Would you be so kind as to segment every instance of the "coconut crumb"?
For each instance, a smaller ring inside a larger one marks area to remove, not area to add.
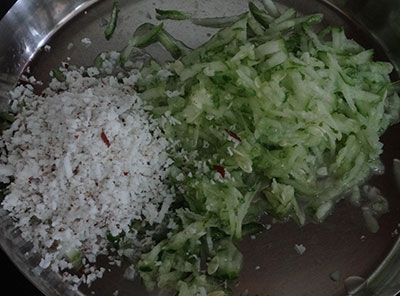
[[[136,272],[135,267],[132,263],[125,271],[124,274],[124,278],[126,278],[128,280],[132,281],[134,280],[136,276]]]
[[[300,255],[303,255],[305,253],[306,249],[306,247],[302,244],[295,244],[294,248],[296,252]]]
[[[87,37],[86,37],[82,39],[81,38],[81,42],[85,47],[89,47],[92,43],[91,39]]]

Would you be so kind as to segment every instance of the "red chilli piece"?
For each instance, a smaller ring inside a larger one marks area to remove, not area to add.
[[[109,146],[111,145],[109,140],[106,135],[103,129],[102,128],[101,137],[102,141],[104,142],[107,147],[111,147]]]
[[[219,165],[213,165],[213,167],[219,174],[220,172],[221,177],[224,178],[225,178],[225,174],[226,172],[224,167]]]
[[[242,142],[242,139],[235,133],[226,129],[225,130],[228,134],[230,136],[240,142]]]

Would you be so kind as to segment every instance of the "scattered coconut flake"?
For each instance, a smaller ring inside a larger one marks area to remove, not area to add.
[[[184,174],[182,173],[180,173],[180,174],[176,176],[176,180],[179,181],[183,181],[185,178]]]
[[[294,248],[296,252],[300,255],[303,255],[306,250],[306,247],[302,244],[295,244],[295,247]]]
[[[165,69],[162,69],[158,71],[157,76],[162,80],[166,80],[168,77],[173,76],[173,73]]]
[[[92,77],[100,74],[99,69],[98,71],[97,67],[89,67],[87,70],[87,75],[88,73],[89,77]]]
[[[181,92],[176,90],[172,91],[167,90],[166,92],[165,92],[168,98],[172,98],[177,97],[181,95]]]
[[[89,47],[92,43],[91,39],[87,37],[86,37],[82,39],[81,38],[81,42],[85,47]]]
[[[133,281],[135,279],[136,273],[135,267],[132,263],[128,268],[127,267],[124,273],[124,278],[126,278],[128,280]]]
[[[45,45],[44,48],[45,53],[46,52],[50,52],[51,48],[51,46],[49,45]]]

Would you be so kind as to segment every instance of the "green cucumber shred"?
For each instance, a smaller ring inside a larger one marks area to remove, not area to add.
[[[157,10],[157,19],[191,20],[199,24],[222,28],[207,42],[192,51],[164,31],[163,25],[144,24],[135,34],[121,54],[121,63],[125,62],[135,47],[142,47],[160,41],[176,60],[161,66],[152,61],[142,69],[137,88],[143,100],[152,106],[153,115],[162,119],[162,128],[166,136],[172,143],[170,153],[175,162],[171,171],[171,180],[178,189],[176,212],[178,228],[141,257],[138,266],[139,274],[149,291],[156,288],[176,291],[176,295],[231,295],[224,282],[238,279],[243,257],[235,243],[252,231],[261,231],[260,217],[266,212],[280,221],[294,221],[301,226],[311,221],[321,223],[332,211],[337,202],[353,192],[381,167],[382,144],[379,138],[389,126],[399,121],[400,101],[396,85],[389,76],[393,69],[390,63],[374,61],[372,51],[347,38],[342,28],[331,26],[318,32],[312,27],[322,21],[322,14],[298,16],[292,8],[281,13],[271,0],[263,0],[263,9],[250,2],[249,12],[238,16],[200,20],[185,12]],[[373,225],[375,217],[387,211],[387,205],[380,197],[374,199],[375,211],[365,208],[364,215]],[[167,71],[169,75],[159,75],[160,71]]]
[[[115,30],[117,25],[117,21],[119,12],[119,6],[118,2],[114,2],[113,4],[111,16],[107,26],[104,32],[105,36],[105,37],[108,41],[112,36]]]

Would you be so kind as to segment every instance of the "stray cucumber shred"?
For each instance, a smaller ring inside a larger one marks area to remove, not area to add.
[[[111,40],[110,39],[114,32],[116,27],[117,27],[117,23],[118,15],[119,11],[118,2],[114,2],[111,14],[111,18],[109,22],[108,23],[107,27],[104,32],[104,36],[105,36],[107,40]]]
[[[117,25],[117,21],[119,12],[119,6],[118,2],[114,2],[113,5],[110,21],[109,21],[107,26],[104,32],[105,36],[105,37],[108,41],[112,36],[114,32]]]

